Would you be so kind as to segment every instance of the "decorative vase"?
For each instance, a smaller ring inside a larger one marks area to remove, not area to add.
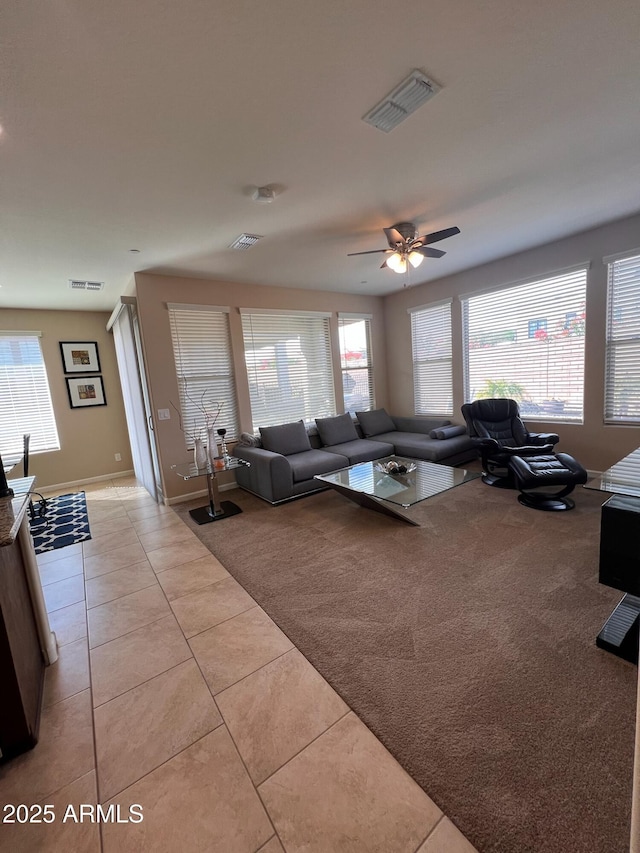
[[[209,427],[207,431],[207,453],[209,461],[213,467],[215,463],[215,458],[220,455],[218,449],[218,445],[216,440],[214,436],[214,427]]]
[[[202,439],[196,438],[194,445],[194,464],[199,470],[207,467],[207,453]]]

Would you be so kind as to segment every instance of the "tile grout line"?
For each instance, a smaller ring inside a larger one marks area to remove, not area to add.
[[[431,829],[419,844],[414,853],[418,853],[420,849],[433,834],[437,828],[440,824],[446,817],[445,813],[438,807],[441,813],[439,817]]]
[[[222,712],[210,687],[198,661],[189,642],[189,638],[187,638],[182,627],[173,610],[173,609],[164,589],[160,586],[160,587],[167,603],[171,610],[173,614],[179,629],[183,635],[183,637],[189,648],[191,654],[191,658],[194,660],[199,672],[202,679],[205,685],[211,696],[211,700],[219,715],[221,721],[219,726],[215,727],[216,729],[223,726],[227,733],[232,743],[240,761],[244,769],[248,779],[254,790],[263,808],[268,820],[270,824],[273,829],[274,835],[277,837],[286,853],[286,849],[279,836],[274,823],[270,814],[257,789],[242,755],[235,740],[234,739]],[[180,753],[177,753],[173,756],[172,756],[163,763],[164,764],[171,760]],[[196,740],[191,744],[184,749],[187,749],[195,743],[199,742]],[[255,607],[259,607],[256,601],[255,603]],[[212,732],[208,732],[207,735],[202,736],[205,737]],[[253,606],[247,609],[253,609]],[[261,848],[257,848],[258,852]],[[212,587],[216,584],[211,584]],[[180,750],[181,753],[185,750]],[[209,627],[215,627],[214,625]],[[228,620],[222,620],[225,621],[230,621]],[[214,731],[215,729],[210,730]],[[202,738],[197,739],[201,740]]]
[[[101,708],[103,708],[111,702],[135,690],[139,687],[152,681],[156,678],[169,672],[188,662],[189,660],[194,659],[193,653],[191,656],[182,661],[176,663],[148,678],[146,678],[135,685],[113,696],[107,700],[93,707],[94,712]]]
[[[84,556],[82,547],[79,552],[82,560],[82,569],[81,573],[85,592],[85,596],[82,601],[84,608],[85,636],[75,641],[59,645],[56,638],[57,650],[74,642],[84,641],[86,649],[89,684],[91,724],[93,760],[93,770],[95,777],[96,805],[99,801],[99,778],[97,756],[97,750],[95,730],[95,720],[93,710],[93,692],[89,640],[86,592],[86,578],[84,572]],[[98,841],[100,853],[102,853],[103,849],[102,826],[98,825]],[[67,783],[70,784],[88,774],[84,773]],[[88,688],[83,689],[64,699],[71,698],[78,695]],[[72,606],[81,602],[73,602],[65,606]],[[54,791],[47,798],[51,797],[58,791]],[[56,790],[61,790],[66,785]],[[57,608],[60,610],[65,608]]]
[[[163,671],[160,675],[170,671],[190,659],[195,660],[198,670],[206,685],[210,694],[215,707],[218,711],[221,720],[220,724],[212,729],[201,737],[194,741],[183,749],[168,758],[163,762],[143,775],[139,779],[122,789],[123,791],[135,784],[139,782],[147,776],[154,772],[181,753],[188,749],[199,741],[206,737],[222,725],[228,734],[233,744],[235,750],[242,764],[254,790],[255,790],[270,823],[273,828],[274,835],[269,838],[265,843],[267,844],[271,841],[273,837],[276,837],[285,851],[286,849],[273,823],[271,816],[258,788],[258,784],[254,782],[236,742],[229,728],[216,699],[216,696],[244,680],[267,666],[292,651],[298,651],[299,654],[302,654],[295,644],[291,643],[291,648],[280,655],[278,655],[272,660],[262,665],[252,672],[247,674],[237,681],[218,692],[218,694],[214,694],[206,679],[198,661],[191,647],[190,640],[194,639],[209,630],[233,619],[255,608],[259,608],[266,613],[256,600],[252,598],[253,604],[245,610],[223,620],[215,625],[209,627],[191,637],[187,638],[185,633],[177,618],[172,606],[172,602],[191,594],[193,592],[197,592],[208,587],[217,585],[220,581],[214,582],[210,584],[206,584],[197,590],[192,590],[191,592],[170,601],[164,589],[160,583],[157,576],[163,571],[168,571],[172,569],[178,568],[181,566],[188,565],[189,562],[194,562],[191,560],[184,563],[169,567],[158,572],[151,566],[156,576],[156,580],[169,607],[175,621],[183,637],[189,648],[190,656],[191,657]],[[329,726],[311,740],[308,743],[292,756],[272,773],[259,783],[261,786],[296,758],[317,740],[329,731],[349,714],[353,714],[358,720],[360,719],[346,702],[347,711],[343,714]],[[96,770],[96,785],[99,786],[99,776],[97,762],[97,752],[95,740],[95,711],[98,709],[93,707],[93,701],[92,702],[92,711],[94,742],[94,750]],[[431,829],[424,840],[419,844],[417,850],[428,839],[444,817],[444,815],[440,809],[441,812],[440,817]],[[88,621],[88,610],[93,608],[88,608],[87,604],[86,595],[85,596],[85,617]],[[93,700],[93,689],[92,684],[91,665],[90,668],[90,685],[92,700]],[[122,695],[130,691],[124,691],[123,693],[111,698],[108,702],[112,701]],[[145,550],[140,541],[138,532],[136,530],[136,535],[147,556],[150,552]],[[146,624],[154,624],[167,616],[163,616],[158,619]],[[125,636],[139,629],[137,628],[133,630],[119,636]],[[87,646],[89,646],[89,642],[88,625],[87,626]],[[153,676],[145,681],[140,684],[143,684],[158,676]],[[311,662],[307,661],[312,668],[317,672],[317,671]],[[121,790],[112,796],[117,796],[123,792]],[[107,643],[103,643],[94,648],[99,648]],[[146,533],[152,534],[157,531],[147,531]],[[111,642],[120,638],[118,637],[106,642]],[[258,848],[258,852],[265,845],[263,844]],[[92,648],[88,648],[88,653],[90,654]],[[326,681],[322,675],[318,673],[323,680]],[[103,707],[106,703],[102,703],[99,707]],[[150,550],[159,550],[157,547]],[[280,630],[276,623],[274,623],[279,630]],[[427,799],[428,795],[424,792]],[[150,584],[148,588],[154,585]],[[138,626],[142,628],[147,626]],[[168,546],[159,546],[162,547],[170,547]],[[118,600],[117,598],[110,601]],[[127,517],[131,520],[127,513]],[[184,526],[188,528],[188,524]],[[84,564],[84,556],[83,558],[83,566]],[[103,573],[107,575],[111,573]],[[229,573],[232,578],[234,576]],[[101,844],[102,842],[102,834],[101,836]],[[291,642],[288,636],[287,639]],[[239,585],[244,589],[240,583]],[[126,566],[121,568],[127,568]],[[120,596],[121,598],[126,596]],[[104,602],[105,604],[110,602]],[[130,688],[131,690],[136,688]],[[113,800],[113,797],[109,798]],[[164,528],[159,528],[160,530]]]

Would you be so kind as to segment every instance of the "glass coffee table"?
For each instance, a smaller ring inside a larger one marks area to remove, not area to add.
[[[360,463],[328,474],[316,475],[314,479],[323,482],[346,497],[360,505],[399,519],[416,527],[420,524],[399,510],[406,509],[428,498],[480,477],[480,473],[424,461],[395,456],[390,456],[375,461]],[[408,468],[415,466],[415,470],[404,473],[387,473],[376,469],[380,465],[394,461]]]
[[[220,501],[217,474],[243,466],[249,466],[250,462],[234,457],[216,458],[214,465],[208,463],[204,468],[199,468],[193,463],[172,466],[175,473],[183,479],[188,480],[202,476],[206,476],[207,490],[209,501],[207,506],[199,507],[188,512],[196,523],[200,525],[223,519],[241,513],[241,508],[231,501]]]

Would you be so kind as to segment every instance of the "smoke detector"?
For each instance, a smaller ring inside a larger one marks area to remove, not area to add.
[[[270,203],[276,198],[276,193],[272,186],[256,187],[251,196],[252,200],[258,203]]]
[[[363,121],[385,132],[391,131],[439,91],[441,87],[416,68],[409,76],[363,117]]]
[[[74,290],[97,291],[102,291],[104,288],[104,282],[100,282],[83,280],[69,280],[69,285],[70,289]]]
[[[248,249],[261,239],[262,239],[261,235],[249,234],[243,233],[234,240],[228,247],[232,249]]]

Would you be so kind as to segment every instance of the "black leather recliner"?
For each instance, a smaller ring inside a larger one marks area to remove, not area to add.
[[[466,421],[468,432],[479,451],[483,469],[483,481],[489,485],[505,488],[516,488],[513,472],[508,463],[512,457],[542,456],[552,454],[554,446],[560,440],[556,433],[530,433],[520,418],[518,405],[515,400],[503,398],[477,399],[462,406],[462,413]]]

